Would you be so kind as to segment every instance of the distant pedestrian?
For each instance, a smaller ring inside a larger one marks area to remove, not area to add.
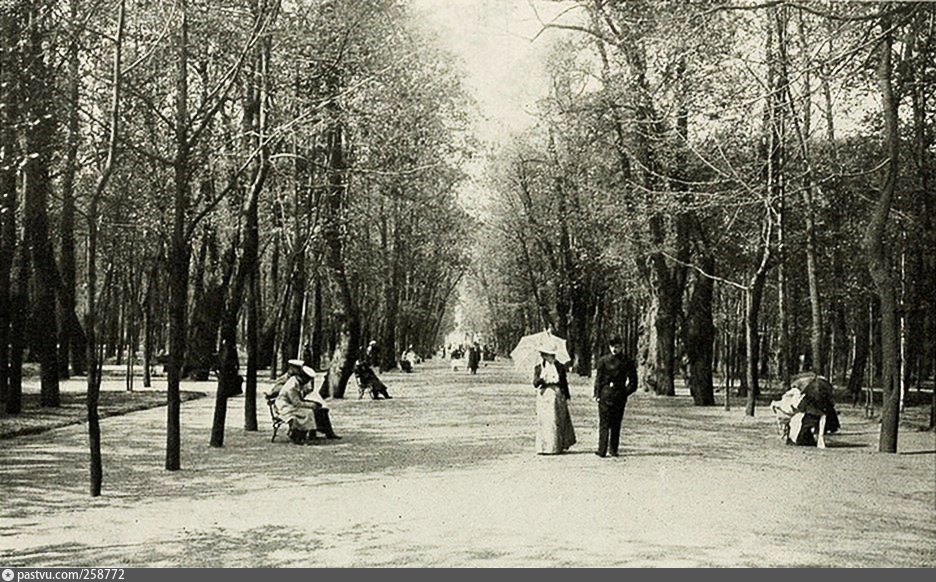
[[[633,361],[623,353],[623,342],[618,336],[610,341],[610,354],[603,357],[597,362],[594,389],[594,398],[599,408],[599,431],[597,455],[604,458],[608,453],[616,458],[619,454],[619,445],[622,420],[628,396],[636,392],[638,381],[636,367]]]
[[[471,374],[477,374],[481,359],[481,352],[479,344],[475,343],[468,348],[467,361],[467,366]]]

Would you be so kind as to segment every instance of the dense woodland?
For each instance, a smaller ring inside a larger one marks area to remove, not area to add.
[[[330,394],[341,398],[364,338],[380,338],[389,361],[409,343],[426,352],[434,344],[456,285],[467,265],[462,243],[471,225],[455,199],[461,160],[470,154],[466,97],[448,61],[412,23],[406,7],[398,1],[178,0],[33,0],[2,3],[2,121],[0,291],[0,386],[8,413],[20,411],[24,359],[40,363],[42,405],[57,406],[60,378],[88,373],[89,428],[100,490],[100,457],[96,410],[102,361],[141,359],[147,374],[157,359],[167,365],[168,389],[166,469],[180,469],[179,388],[182,377],[203,379],[216,369],[219,386],[211,445],[223,445],[227,398],[243,374],[246,394],[245,427],[257,430],[255,402],[258,369],[283,370],[285,360],[309,350],[315,366],[329,366]]]
[[[547,64],[551,90],[539,107],[536,126],[490,155],[488,204],[469,213],[457,198],[465,161],[479,150],[470,133],[472,105],[450,60],[417,25],[403,0],[7,0],[0,7],[0,397],[8,414],[21,411],[24,361],[39,363],[42,405],[58,406],[60,379],[86,375],[93,495],[101,492],[101,462],[97,406],[103,361],[143,365],[146,386],[157,360],[167,369],[166,469],[180,469],[180,380],[217,374],[218,387],[211,445],[223,446],[228,396],[244,379],[244,428],[257,430],[257,372],[278,374],[288,359],[307,352],[314,366],[328,369],[328,392],[342,398],[362,343],[377,338],[387,368],[408,344],[429,355],[444,335],[460,288],[476,322],[507,353],[520,335],[549,326],[568,341],[575,372],[586,376],[611,335],[624,335],[646,388],[665,397],[684,379],[697,406],[713,405],[716,385],[745,396],[750,415],[766,380],[780,387],[801,370],[821,371],[859,400],[868,385],[882,390],[880,450],[895,452],[902,393],[932,379],[936,357],[936,229],[931,188],[936,7],[921,3],[573,1],[560,20],[545,23],[538,42],[554,44]]]
[[[487,259],[472,267],[471,304],[503,347],[527,330],[551,326],[569,342],[575,372],[586,375],[612,335],[625,336],[645,390],[673,396],[677,378],[684,379],[697,406],[713,405],[716,385],[743,396],[750,416],[767,381],[775,394],[799,371],[820,371],[849,392],[851,400],[875,404],[863,386],[883,390],[881,451],[895,451],[902,390],[916,390],[933,377],[936,348],[936,210],[932,191],[936,6],[922,3],[738,2],[617,2],[577,0],[559,21],[544,21],[542,36],[563,31],[549,61],[550,95],[540,103],[538,124],[501,153],[489,176],[497,195],[479,242]]]

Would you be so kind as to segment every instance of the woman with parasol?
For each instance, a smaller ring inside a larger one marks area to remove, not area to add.
[[[570,398],[566,367],[556,359],[557,349],[554,342],[544,342],[539,348],[539,361],[534,368],[533,386],[537,390],[536,405],[537,426],[536,431],[536,449],[538,454],[559,454],[570,448],[577,441],[568,408],[568,402]]]

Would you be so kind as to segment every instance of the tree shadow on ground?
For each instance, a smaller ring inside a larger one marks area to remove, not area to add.
[[[534,461],[534,391],[511,374],[486,369],[484,381],[439,370],[405,376],[384,374],[394,399],[387,401],[349,400],[332,403],[332,421],[343,440],[308,446],[291,445],[283,435],[270,443],[271,429],[262,398],[258,399],[259,432],[243,431],[243,397],[230,400],[224,448],[208,447],[213,403],[210,398],[182,405],[182,472],[164,471],[165,408],[110,418],[103,423],[105,481],[103,498],[87,497],[87,449],[85,427],[75,426],[8,441],[0,452],[0,477],[6,494],[0,517],[13,519],[0,533],[27,533],[44,545],[47,519],[69,514],[74,528],[94,517],[93,508],[140,510],[155,501],[168,500],[183,513],[189,501],[204,499],[212,511],[230,495],[258,504],[243,508],[247,517],[218,517],[222,526],[212,526],[214,518],[196,531],[166,531],[165,538],[153,535],[148,545],[128,536],[127,543],[107,545],[25,546],[30,562],[46,565],[111,562],[130,565],[303,565],[326,564],[359,565],[609,564],[608,556],[599,551],[582,556],[569,554],[559,542],[546,549],[524,539],[505,552],[472,522],[465,524],[472,537],[461,547],[447,540],[421,542],[407,538],[382,546],[382,531],[375,524],[340,521],[339,531],[301,533],[278,527],[248,527],[248,523],[282,523],[281,516],[269,513],[270,496],[331,483],[368,492],[412,472],[421,477],[473,470],[511,458],[504,466],[522,475],[532,467],[551,477],[582,470],[613,480],[639,466],[651,480],[663,470],[703,465],[706,472],[717,471],[774,487],[779,498],[794,480],[806,479],[797,490],[808,491],[834,482],[850,494],[867,486],[870,500],[893,494],[862,482],[854,485],[850,472],[861,464],[869,475],[913,476],[924,459],[905,458],[906,474],[894,458],[870,453],[873,422],[844,421],[857,434],[838,438],[830,451],[781,445],[769,414],[748,418],[738,411],[694,407],[687,397],[667,398],[639,395],[627,404],[622,439],[622,461],[592,459],[598,407],[586,398],[572,400],[572,415],[580,441],[570,454]],[[756,556],[730,554],[714,542],[706,546],[674,543],[627,548],[612,563],[623,565],[685,564],[689,565],[758,564]],[[823,519],[849,508],[847,494],[839,504],[821,508]],[[349,555],[342,539],[361,547],[362,555]],[[912,506],[925,502],[925,492],[913,492]],[[842,555],[829,554],[830,563],[841,563]],[[804,563],[823,563],[811,555],[803,557]],[[574,395],[589,388],[573,386]],[[678,476],[661,482],[680,483]]]

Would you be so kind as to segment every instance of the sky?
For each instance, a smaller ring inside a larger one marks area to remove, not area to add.
[[[481,118],[477,127],[478,137],[486,141],[499,142],[511,133],[525,129],[533,122],[532,112],[537,100],[546,94],[548,86],[542,63],[557,32],[550,30],[533,40],[542,29],[541,19],[547,23],[565,10],[569,3],[539,0],[410,0],[420,23],[437,36],[441,47],[454,55],[466,75],[464,84],[477,101]]]
[[[541,22],[549,22],[563,14],[570,6],[569,2],[542,0],[409,0],[417,19],[438,41],[441,48],[453,55],[465,75],[464,84],[478,105],[475,136],[489,150],[508,144],[510,138],[533,124],[536,101],[547,95],[548,87],[543,61],[559,31],[547,31],[537,38],[543,27]],[[466,168],[471,178],[464,186],[463,198],[470,203],[484,197],[483,180],[485,155]],[[573,13],[561,17],[565,19],[574,18]]]

